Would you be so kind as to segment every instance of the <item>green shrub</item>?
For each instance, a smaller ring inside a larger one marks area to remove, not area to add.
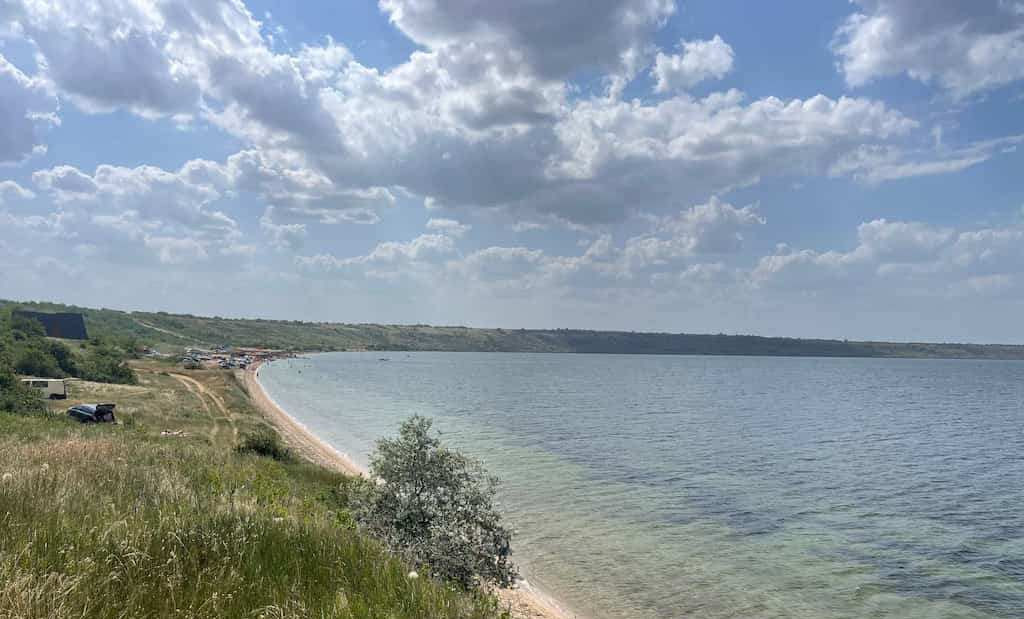
[[[132,370],[124,363],[124,353],[118,349],[109,347],[89,349],[81,359],[79,377],[89,381],[124,384],[137,384],[137,378]]]
[[[16,351],[14,357],[14,369],[17,373],[30,376],[57,378],[62,378],[66,375],[59,366],[56,359],[40,345],[34,343]]]
[[[4,361],[0,359],[0,411],[17,414],[44,414],[47,409],[38,392],[24,385],[15,375],[11,368]]]
[[[276,432],[268,428],[262,428],[245,436],[240,444],[235,448],[238,453],[250,453],[280,461],[292,461],[291,451],[284,445]]]
[[[484,581],[506,588],[514,582],[518,572],[510,560],[511,531],[503,526],[500,515],[493,505],[498,479],[487,474],[480,463],[444,446],[431,432],[431,420],[415,416],[402,424],[398,438],[380,440],[371,462],[371,473],[380,483],[365,481],[352,495],[354,515],[360,526],[410,562],[440,578],[452,581],[469,590]]]

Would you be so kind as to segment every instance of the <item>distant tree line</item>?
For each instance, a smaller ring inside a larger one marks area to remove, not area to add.
[[[183,314],[128,312],[105,309],[93,309],[49,303],[20,303],[0,300],[0,306],[18,306],[46,312],[79,312],[83,314],[90,334],[99,335],[109,341],[115,338],[134,338],[151,343],[178,346],[202,342],[212,345],[246,346],[308,351],[332,351],[343,350],[540,352],[630,354],[858,357],[1024,359],[1024,346],[941,343],[902,343],[773,337],[750,335],[664,333],[565,329],[493,329],[452,326],[361,324],[205,317]]]

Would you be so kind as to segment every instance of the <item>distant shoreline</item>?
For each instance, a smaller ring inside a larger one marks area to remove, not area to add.
[[[882,358],[981,359],[1024,360],[1024,344],[978,344],[955,342],[899,342],[729,334],[649,332],[577,329],[478,328],[447,326],[318,322],[211,317],[155,312],[136,312],[78,307],[55,303],[0,300],[0,307],[10,306],[33,311],[83,314],[90,336],[133,337],[169,351],[187,345],[226,346],[327,352],[339,351],[533,352],[560,353],[821,357]]]
[[[288,445],[302,456],[316,464],[347,475],[365,476],[369,473],[347,455],[339,451],[317,436],[303,424],[293,417],[270,396],[259,381],[258,371],[266,362],[259,362],[245,370],[239,370],[251,401],[275,427]],[[583,619],[579,615],[567,612],[554,598],[523,580],[517,589],[497,590],[496,593],[503,603],[511,608],[516,619]]]

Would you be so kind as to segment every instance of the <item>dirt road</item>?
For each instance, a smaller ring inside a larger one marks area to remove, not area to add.
[[[210,437],[216,443],[223,420],[231,427],[233,443],[237,443],[239,432],[233,416],[219,395],[207,389],[205,385],[191,377],[180,374],[170,373],[171,377],[180,382],[187,390],[198,398],[204,411],[210,418],[213,425]],[[211,409],[209,402],[213,402],[213,409]]]

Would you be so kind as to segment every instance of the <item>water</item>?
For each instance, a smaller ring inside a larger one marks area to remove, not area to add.
[[[334,353],[272,363],[261,370],[261,380],[273,398],[321,437],[364,464],[376,438],[394,434],[400,420],[414,413],[432,416],[447,440],[481,459],[503,479],[502,508],[518,533],[513,547],[528,579],[593,619],[665,617],[950,618],[1024,617],[1024,362],[455,353]]]

